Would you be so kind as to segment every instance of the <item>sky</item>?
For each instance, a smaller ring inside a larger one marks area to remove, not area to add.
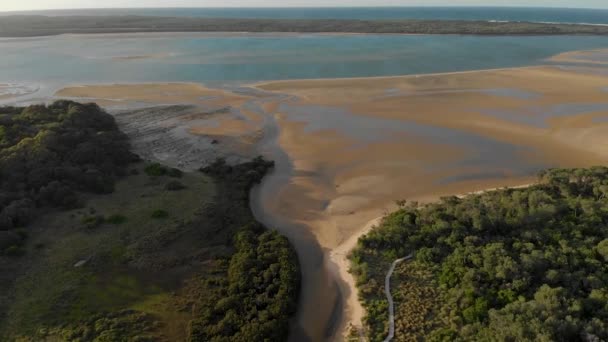
[[[601,8],[608,9],[608,0],[455,0],[330,0],[106,0],[101,2],[97,0],[0,0],[0,11],[34,10],[39,9],[103,8],[150,7],[312,7],[345,6],[478,6],[519,6]]]

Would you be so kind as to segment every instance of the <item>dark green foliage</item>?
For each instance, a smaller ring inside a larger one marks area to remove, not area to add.
[[[220,158],[210,165],[201,169],[201,171],[218,179],[235,184],[236,188],[246,189],[242,194],[244,200],[249,197],[249,189],[255,185],[260,183],[265,174],[274,167],[274,162],[265,160],[261,157],[258,157],[250,162],[239,164],[234,166],[227,164],[225,160]]]
[[[144,172],[148,175],[153,177],[157,177],[166,175],[168,171],[168,169],[164,166],[158,163],[154,163],[145,167]]]
[[[85,227],[90,229],[95,228],[105,223],[105,219],[103,216],[99,215],[94,215],[96,216],[88,216],[83,218],[81,222]]]
[[[156,209],[158,210],[154,210],[151,214],[151,217],[157,219],[163,219],[169,217],[169,213],[167,211],[160,209]]]
[[[110,224],[119,225],[124,223],[128,220],[127,219],[124,215],[119,214],[115,214],[106,218],[105,221],[106,222]]]
[[[0,231],[0,254],[11,256],[19,256],[24,254],[23,246],[28,235],[26,231],[22,230],[15,230],[11,231]]]
[[[169,177],[180,178],[183,176],[183,172],[181,170],[174,168],[170,168],[167,173],[167,174]]]
[[[388,265],[393,259],[415,252],[417,262],[428,268],[444,293],[441,321],[445,324],[431,333],[432,339],[470,340],[526,341],[531,340],[576,341],[608,339],[608,168],[596,167],[588,169],[551,169],[540,174],[540,184],[525,189],[496,191],[462,198],[450,197],[426,206],[403,205],[401,209],[385,217],[380,227],[361,239],[351,258],[369,315],[367,319],[372,340],[381,340],[385,337],[386,309],[375,310],[378,302],[385,302],[382,291],[386,269],[370,271],[365,265],[373,261]]]
[[[257,224],[251,224],[240,231],[235,238],[236,251],[230,259],[227,271],[227,283],[206,299],[199,318],[192,323],[191,341],[283,341],[287,338],[289,324],[288,320],[296,312],[299,287],[299,274],[297,258],[288,241],[275,231],[266,231]]]
[[[3,108],[0,123],[0,230],[5,230],[26,225],[38,209],[48,207],[73,208],[81,204],[78,194],[82,192],[107,193],[112,191],[115,179],[125,174],[125,166],[138,158],[129,151],[128,138],[119,131],[112,116],[104,112],[95,104],[83,104],[67,101],[58,101],[49,106],[37,105],[21,108]]]
[[[173,168],[169,168],[158,163],[153,163],[145,167],[144,172],[148,175],[154,177],[167,176],[176,178],[180,178],[184,175],[179,169]]]
[[[4,254],[8,256],[20,256],[24,254],[25,254],[25,252],[20,245],[14,245],[9,247],[4,250]]]
[[[184,189],[185,189],[185,187],[181,182],[177,181],[171,181],[165,185],[165,189],[169,191],[178,191]]]
[[[209,167],[202,170],[220,180],[222,190],[212,210],[215,215],[205,219],[225,228],[209,237],[219,241],[225,231],[234,231],[228,236],[229,241],[220,242],[234,245],[235,250],[219,272],[221,276],[216,279],[205,279],[208,290],[202,295],[198,319],[192,322],[191,341],[286,341],[288,333],[289,320],[296,311],[300,280],[299,267],[296,254],[286,238],[273,231],[267,231],[254,220],[247,206],[250,188],[259,182],[274,163],[257,158],[250,162],[233,166],[227,165],[223,160],[219,160]]]
[[[95,342],[100,341],[139,341],[137,342],[158,341],[156,333],[159,327],[158,323],[152,315],[132,310],[125,310],[120,312],[98,315],[77,324],[70,324],[63,328],[48,330],[45,332],[39,332],[37,338],[44,341],[48,336],[53,340],[60,338],[67,341]]]

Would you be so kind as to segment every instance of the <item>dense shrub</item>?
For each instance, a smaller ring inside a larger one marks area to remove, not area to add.
[[[385,217],[379,227],[360,240],[351,258],[369,315],[366,319],[372,340],[383,340],[386,330],[387,310],[375,310],[375,303],[386,302],[382,289],[387,265],[395,258],[416,252],[415,262],[432,272],[433,283],[443,292],[441,314],[429,336],[450,336],[450,340],[470,341],[475,340],[526,341],[530,340],[565,341],[608,340],[608,242],[608,168],[596,167],[588,169],[551,169],[540,174],[540,184],[524,189],[495,191],[463,198],[449,197],[438,203],[422,206],[412,203]],[[379,266],[366,268],[367,263]]]
[[[78,194],[82,192],[105,193],[113,191],[113,185],[116,178],[124,175],[127,164],[138,159],[130,152],[127,137],[119,131],[112,116],[104,112],[96,104],[81,104],[69,101],[58,101],[49,106],[35,105],[24,108],[7,107],[1,109],[0,128],[0,230],[5,230],[26,225],[34,215],[36,209],[45,207],[74,208],[81,204]]]
[[[106,223],[117,225],[125,223],[127,220],[127,219],[124,215],[118,214],[113,214],[106,218],[105,221]]]
[[[161,209],[156,209],[158,210],[154,210],[151,214],[151,217],[157,219],[167,218],[169,215],[170,214],[166,211]]]
[[[153,163],[145,167],[144,172],[148,175],[154,177],[167,176],[176,178],[180,178],[183,176],[183,172],[181,170],[174,168],[169,168],[159,163]]]
[[[288,334],[290,317],[296,312],[300,278],[297,258],[287,239],[274,231],[266,231],[257,224],[251,224],[240,231],[235,237],[234,242],[236,251],[230,259],[227,271],[227,284],[207,296],[198,318],[192,322],[191,341],[285,341]]]

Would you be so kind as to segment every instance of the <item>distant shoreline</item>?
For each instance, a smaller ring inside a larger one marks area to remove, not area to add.
[[[608,35],[608,25],[525,22],[480,21],[458,20],[364,20],[342,19],[239,19],[217,18],[166,17],[122,16],[61,16],[16,15],[12,16],[0,16],[0,37],[24,37],[51,36],[65,34],[92,34],[161,32],[184,33],[202,32],[215,33],[258,33],[373,34],[446,34],[469,35],[517,35],[521,36],[534,35]]]

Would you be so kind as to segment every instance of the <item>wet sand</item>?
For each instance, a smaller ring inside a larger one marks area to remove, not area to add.
[[[552,62],[561,63],[578,63],[591,64],[608,65],[608,49],[597,49],[599,50],[575,51],[562,53],[552,57],[548,60]]]
[[[165,145],[176,146],[200,137],[222,141],[212,148],[242,155],[260,153],[277,161],[277,168],[254,193],[252,204],[257,218],[287,235],[296,246],[304,271],[303,296],[294,340],[319,340],[338,337],[348,324],[360,325],[364,313],[357,301],[353,278],[347,274],[348,264],[346,256],[361,234],[371,227],[370,222],[395,208],[394,201],[400,199],[428,202],[446,195],[468,193],[484,189],[533,183],[538,170],[549,167],[581,167],[607,163],[608,157],[608,93],[608,77],[552,67],[524,68],[398,77],[267,82],[248,87],[212,89],[193,84],[158,84],[75,87],[60,91],[57,96],[95,100],[107,106],[188,104],[200,109],[175,116],[183,130]],[[166,120],[146,121],[146,108],[137,115],[138,126],[133,131],[168,125]],[[186,153],[177,148],[166,148],[169,162],[178,163]],[[190,161],[190,165],[205,162],[204,158]],[[143,144],[139,147],[145,151],[151,146]]]
[[[39,90],[37,87],[20,84],[0,84],[0,101],[6,101],[15,99],[19,97],[30,95],[35,93]]]

